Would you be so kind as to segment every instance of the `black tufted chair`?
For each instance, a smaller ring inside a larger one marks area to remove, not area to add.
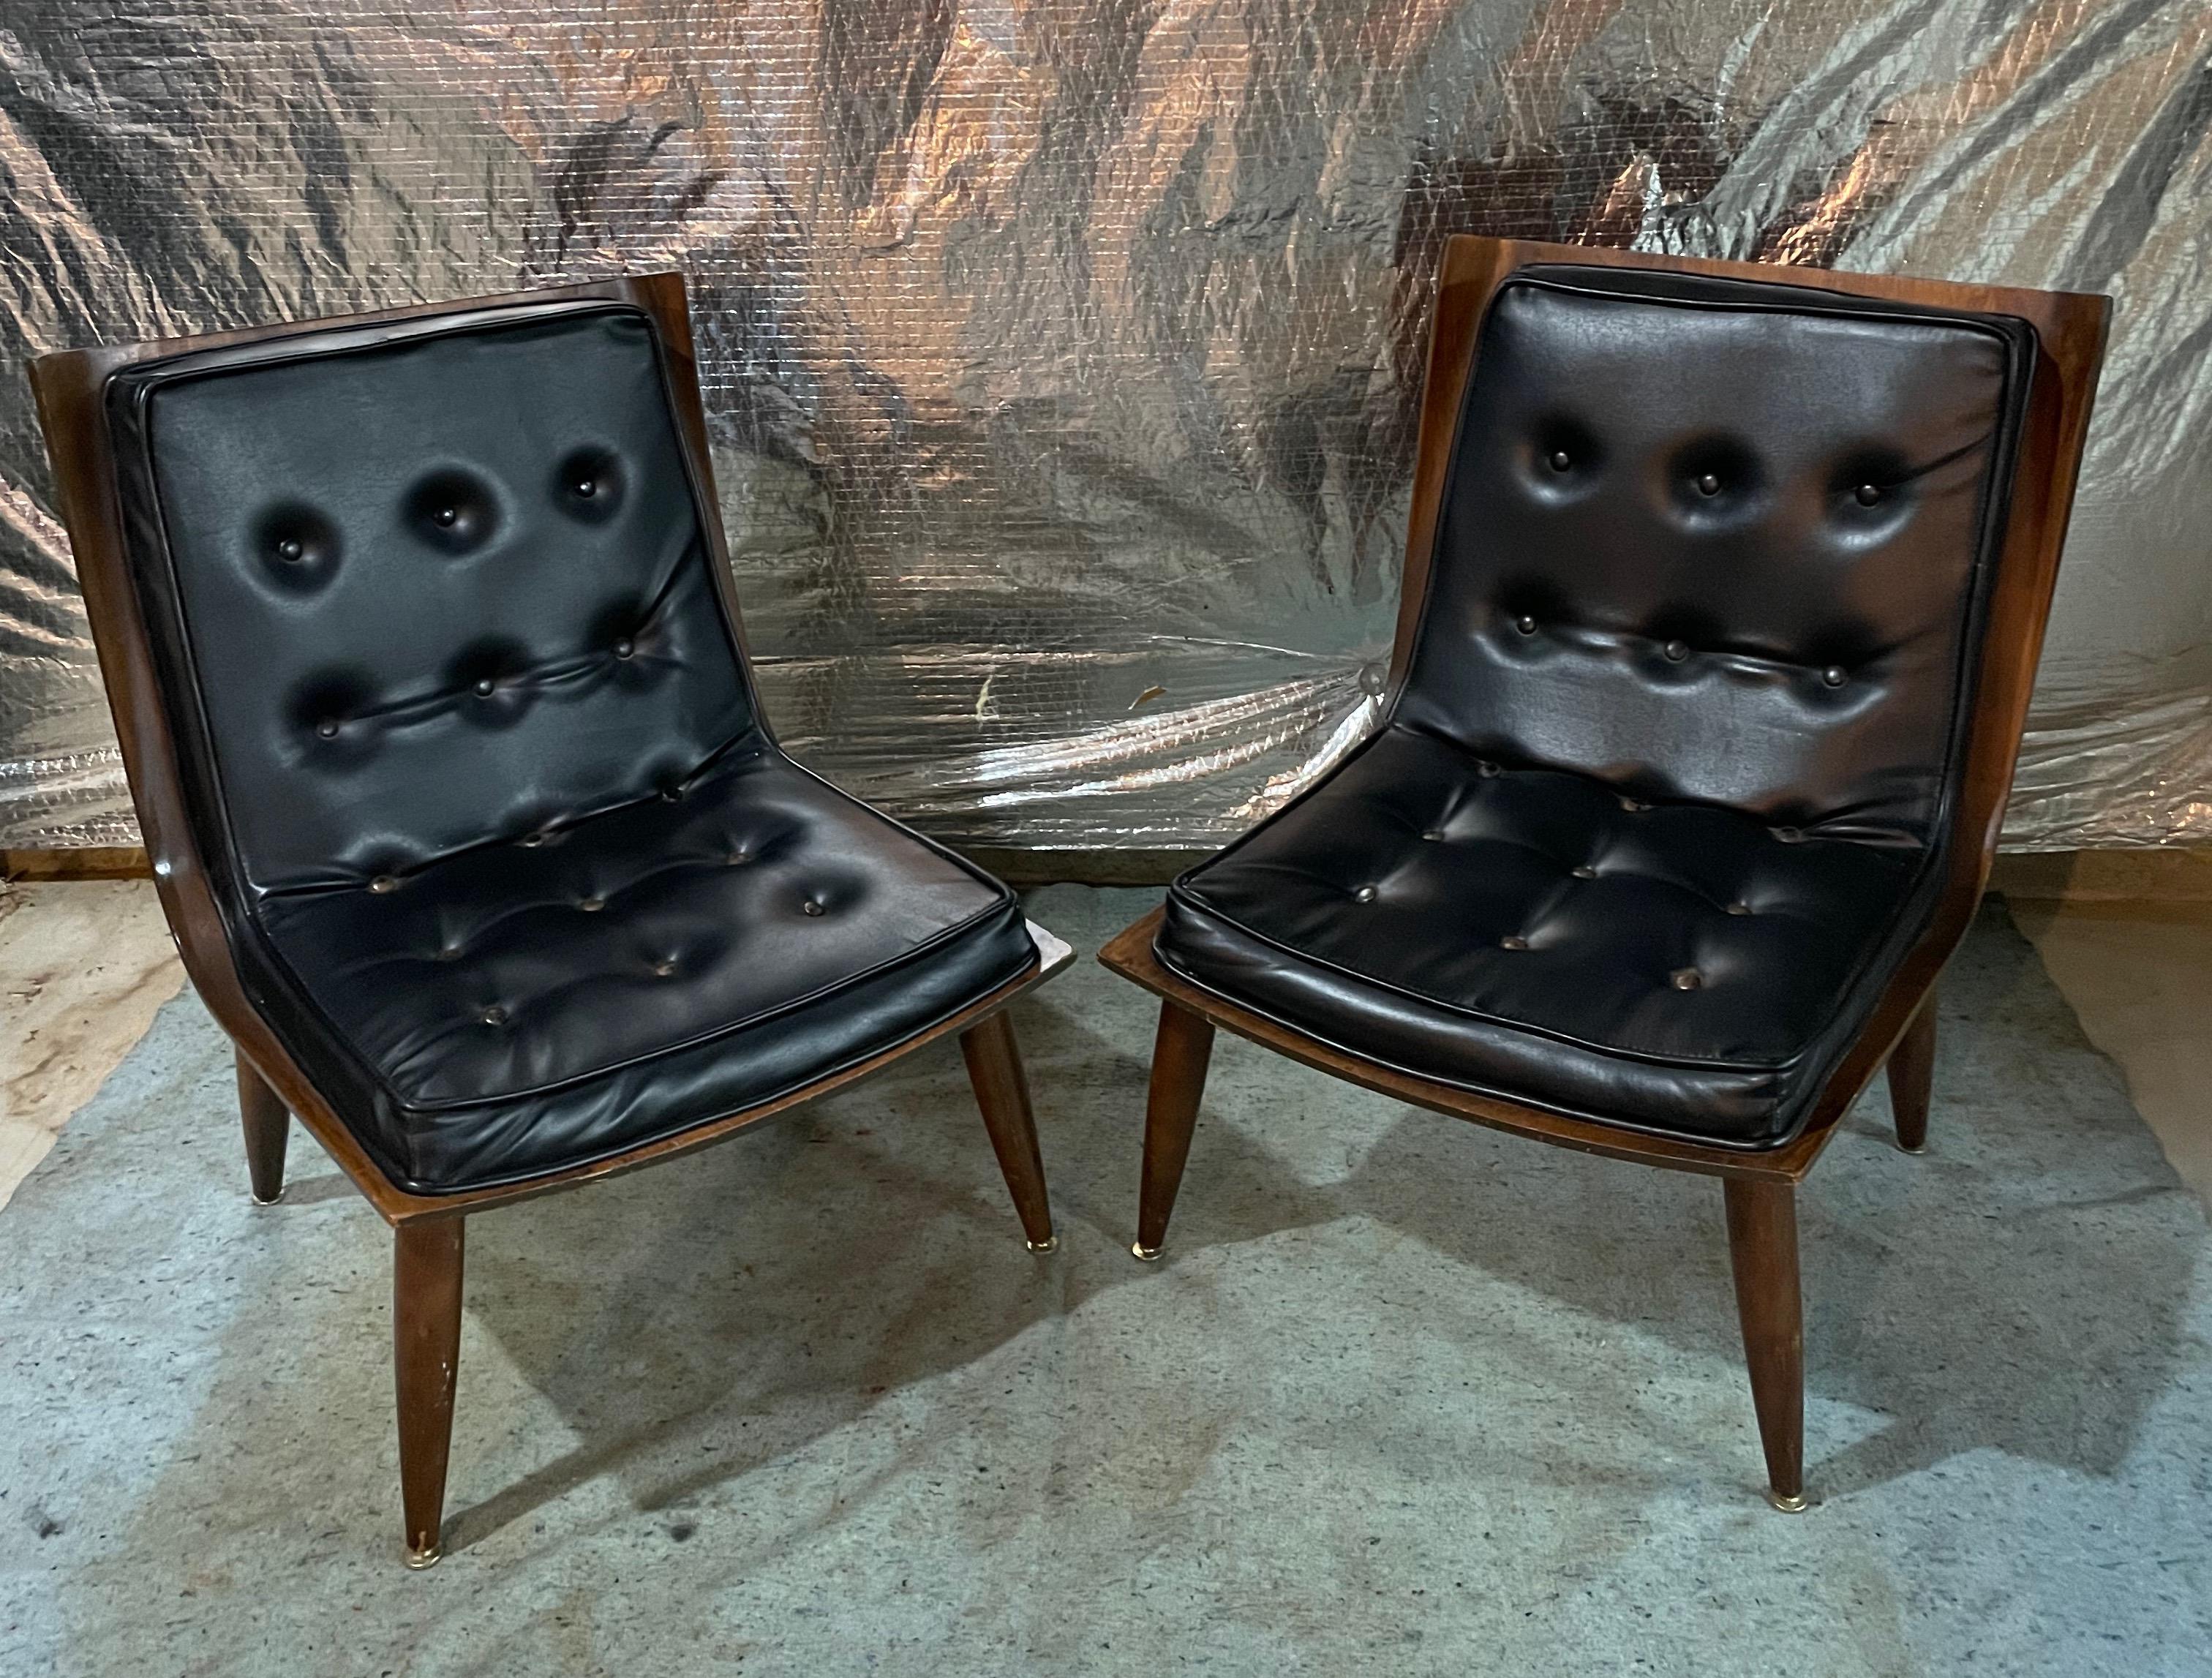
[[[1407,1101],[1580,1149],[1723,1176],[1741,1310],[1775,1503],[1802,1508],[1801,1319],[1794,1189],[1886,1055],[1901,1143],[1923,1141],[1936,1026],[1930,988],[1982,889],[2008,785],[2104,339],[2105,300],[1457,239],[1447,255],[1432,350],[1393,683],[1379,727],[1320,783],[1172,887],[1165,907],[1109,944],[1101,958],[1164,998],[1148,1115],[1137,1257],[1157,1257],[1182,1174],[1216,1024]]]
[[[957,1034],[1031,1249],[1054,1245],[1036,1140],[1006,1004],[1069,959],[995,879],[806,773],[776,746],[751,687],[712,486],[680,279],[663,276],[359,319],[47,357],[33,372],[134,793],[165,907],[198,991],[234,1038],[255,1198],[280,1195],[289,1107],[395,1226],[398,1372],[408,1560],[436,1560],[459,1322],[463,1217],[471,1211],[684,1151],[847,1083],[949,1031]]]

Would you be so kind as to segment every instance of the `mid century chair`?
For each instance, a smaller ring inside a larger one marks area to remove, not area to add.
[[[1795,1190],[1886,1056],[1900,1145],[1917,1152],[1925,1136],[1936,1025],[1931,990],[1984,885],[2017,751],[2106,330],[2106,299],[1462,238],[1448,247],[1434,326],[1391,685],[1379,727],[1321,783],[1173,885],[1166,905],[1116,937],[1101,960],[1164,998],[1148,1099],[1136,1256],[1158,1256],[1183,1169],[1217,1025],[1401,1100],[1570,1148],[1723,1178],[1737,1298],[1774,1504],[1802,1509],[1802,1362]]]
[[[233,1040],[253,1197],[281,1195],[289,1109],[394,1228],[396,1364],[407,1561],[437,1560],[454,1389],[466,1215],[682,1153],[859,1079],[931,1040],[955,1032],[1030,1249],[1054,1245],[1036,1137],[1007,1005],[1071,958],[996,880],[812,776],[778,749],[753,690],[718,516],[680,277],[662,275],[331,321],[46,356],[32,373],[135,801],[164,908],[198,992]]]

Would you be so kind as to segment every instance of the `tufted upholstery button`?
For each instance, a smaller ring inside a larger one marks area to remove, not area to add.
[[[595,481],[589,478],[582,478],[574,484],[574,491],[578,496],[587,499],[592,497],[597,492],[598,486]]]
[[[533,832],[521,836],[517,842],[525,848],[535,848],[542,847],[546,842],[546,836],[542,832]]]
[[[1504,936],[1499,940],[1500,947],[1509,951],[1527,951],[1530,946],[1525,937],[1516,934]]]
[[[1622,795],[1618,798],[1619,806],[1625,812],[1631,813],[1639,813],[1648,810],[1649,806],[1630,796]]]
[[[729,866],[735,866],[746,865],[753,860],[753,854],[742,847],[732,850],[726,860]]]
[[[677,971],[677,964],[673,958],[664,958],[653,964],[653,971],[658,976],[665,978],[672,976]]]
[[[1882,493],[1877,485],[1869,483],[1858,485],[1854,492],[1856,502],[1862,506],[1869,507],[1875,505],[1881,498]]]
[[[804,901],[802,905],[803,912],[809,916],[820,917],[826,913],[825,906],[817,900],[810,898]]]
[[[325,739],[335,739],[339,732],[339,724],[334,720],[325,719],[317,723],[315,732],[319,737]]]
[[[1553,451],[1548,458],[1548,463],[1553,471],[1563,473],[1569,470],[1572,464],[1571,458],[1566,450],[1560,449]]]
[[[1717,495],[1722,486],[1717,475],[1709,472],[1701,475],[1696,481],[1696,486],[1701,495],[1710,497]]]
[[[1573,878],[1587,880],[1597,878],[1597,872],[1594,867],[1588,865],[1580,865],[1574,867],[1571,872]]]
[[[1803,836],[1801,830],[1792,826],[1776,826],[1771,830],[1774,838],[1784,844],[1794,844],[1801,842]]]
[[[1439,842],[1444,840],[1446,836],[1442,829],[1431,829],[1423,832],[1421,836],[1425,842]]]
[[[479,1017],[483,1024],[489,1026],[497,1027],[504,1024],[509,1018],[508,1012],[504,1006],[495,1005],[484,1009]]]
[[[1480,760],[1477,766],[1479,775],[1483,778],[1495,778],[1503,774],[1502,767],[1496,763],[1489,760]]]
[[[673,803],[682,801],[685,794],[684,788],[681,784],[672,782],[661,787],[659,795],[664,801]]]
[[[616,641],[613,647],[614,656],[621,660],[628,660],[633,656],[635,650],[635,644],[629,637],[623,637]]]
[[[478,697],[490,697],[495,690],[495,684],[492,678],[486,677],[478,678],[473,684],[473,690]]]
[[[386,874],[375,877],[370,882],[369,890],[375,894],[387,894],[397,890],[399,882],[394,876]]]
[[[464,947],[458,943],[442,945],[434,951],[434,959],[442,963],[458,960],[464,953]]]
[[[605,907],[605,899],[597,896],[588,896],[578,901],[577,907],[581,912],[594,913],[603,910]]]
[[[1515,629],[1522,635],[1534,635],[1537,627],[1535,619],[1531,616],[1523,615],[1516,617],[1514,621]]]
[[[1666,642],[1662,649],[1665,658],[1671,662],[1681,662],[1687,659],[1690,650],[1687,644],[1677,639]]]
[[[1364,903],[1371,903],[1376,901],[1378,894],[1376,887],[1370,884],[1359,886],[1353,894],[1355,901]]]
[[[290,594],[313,595],[334,579],[342,546],[337,529],[323,512],[306,501],[287,500],[268,509],[256,522],[254,540],[257,554],[266,562],[262,577]]]
[[[1702,984],[1702,976],[1698,970],[1692,966],[1674,970],[1670,976],[1670,982],[1674,988],[1682,991],[1689,991],[1699,988]]]
[[[1841,687],[1846,680],[1846,672],[1842,667],[1832,666],[1825,668],[1821,673],[1821,678],[1825,685],[1832,688]]]
[[[500,498],[494,479],[472,470],[436,470],[415,483],[403,503],[403,512],[415,535],[437,550],[457,556],[479,548],[491,537],[499,523]]]

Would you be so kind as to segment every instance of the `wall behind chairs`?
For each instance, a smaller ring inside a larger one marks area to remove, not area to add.
[[[1768,0],[578,0],[555,8],[510,0],[177,0],[161,8],[44,0],[0,18],[0,847],[130,842],[132,822],[21,365],[48,349],[369,308],[663,265],[689,276],[726,520],[771,713],[797,754],[858,793],[969,843],[1088,848],[1201,845],[1236,831],[1359,736],[1391,633],[1429,291],[1442,240],[1460,230],[2116,294],[2117,329],[2007,839],[2036,848],[2212,837],[2212,15],[2196,3]]]

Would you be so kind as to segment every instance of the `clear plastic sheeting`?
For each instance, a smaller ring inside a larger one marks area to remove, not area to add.
[[[1443,239],[1458,230],[2114,293],[2117,328],[2008,837],[2045,847],[2212,837],[2212,12],[2176,3],[1407,0],[590,0],[555,8],[479,0],[175,0],[157,9],[45,0],[0,14],[0,844],[127,843],[132,822],[21,365],[44,350],[450,298],[627,269],[681,268],[690,279],[726,519],[770,710],[796,753],[854,790],[957,840],[1079,848],[1205,844],[1243,827],[1359,737],[1392,631],[1431,278]]]

